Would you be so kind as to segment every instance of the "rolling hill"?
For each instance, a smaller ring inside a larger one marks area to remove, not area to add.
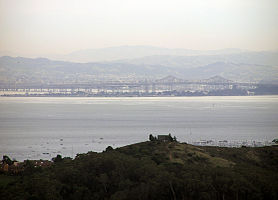
[[[246,147],[238,148],[200,147],[189,145],[184,143],[151,141],[134,144],[115,149],[109,147],[102,153],[89,152],[85,154],[78,154],[75,159],[58,157],[53,159],[53,164],[49,167],[34,167],[30,161],[26,161],[23,172],[13,175],[5,174],[0,176],[0,191],[2,199],[99,199],[108,199],[115,200],[136,199],[140,200],[165,199],[200,199],[215,200],[252,199],[273,200],[278,198],[278,178],[277,173],[278,159],[278,147],[270,147],[250,148]]]
[[[81,63],[61,61],[57,61],[44,58],[35,58],[13,57],[6,56],[0,57],[0,83],[5,84],[35,83],[42,84],[78,83],[87,82],[113,80],[131,80],[159,79],[163,77],[171,75],[183,79],[206,79],[213,76],[221,76],[227,79],[244,82],[254,81],[261,82],[259,81],[277,82],[278,78],[278,52],[246,52],[244,53],[213,55],[183,56],[151,56],[133,59],[121,60],[110,62],[97,62]]]

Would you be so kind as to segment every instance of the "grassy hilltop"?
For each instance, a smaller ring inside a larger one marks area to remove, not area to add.
[[[57,157],[52,165],[46,168],[35,167],[31,165],[27,166],[21,174],[11,176],[6,174],[0,175],[0,199],[79,199],[113,199],[117,200],[124,199],[139,199],[143,200],[160,199],[215,199],[223,200],[236,199],[278,199],[278,147],[242,148],[198,147],[187,144],[175,142],[163,142],[153,141],[135,144],[116,149],[108,148],[102,153],[89,152],[85,154],[80,154],[74,159]]]

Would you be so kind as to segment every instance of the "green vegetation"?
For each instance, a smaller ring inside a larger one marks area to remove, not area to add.
[[[0,199],[65,199],[69,200],[74,199],[112,199],[118,200],[125,199],[136,199],[140,200],[165,199],[212,199],[216,200],[243,199],[278,199],[278,150],[277,146],[258,148],[235,148],[201,147],[175,142],[162,142],[156,140],[135,144],[115,149],[109,147],[102,153],[89,152],[85,154],[78,154],[75,159],[57,157],[53,159],[54,163],[50,167],[42,168],[35,168],[30,166],[16,176],[0,175]]]
[[[16,180],[17,182],[18,177],[16,176],[9,176],[2,174],[0,174],[0,188],[1,188],[5,187],[11,183],[15,182]]]

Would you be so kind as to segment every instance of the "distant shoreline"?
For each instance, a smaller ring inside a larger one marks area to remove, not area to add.
[[[63,97],[85,98],[127,98],[157,98],[172,97],[176,98],[183,97],[248,97],[257,96],[255,97],[262,96],[278,96],[278,94],[259,94],[257,95],[139,95],[121,95],[115,96],[111,95],[87,95],[89,96],[83,95],[0,95],[0,97],[59,97],[65,98]]]

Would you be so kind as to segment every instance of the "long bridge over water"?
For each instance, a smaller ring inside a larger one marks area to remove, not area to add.
[[[0,84],[1,95],[32,94],[75,94],[81,92],[88,94],[94,94],[107,93],[111,94],[120,93],[142,93],[149,94],[149,93],[156,94],[154,93],[169,91],[167,92],[176,91],[206,91],[239,88],[249,89],[253,89],[257,87],[257,83],[247,83],[227,81],[225,82],[199,81],[136,81],[132,82],[112,81],[95,81],[97,82],[85,83],[66,83],[44,84],[37,83],[21,84]]]
[[[128,82],[112,81],[107,81],[103,82],[99,81],[98,82],[84,83],[51,83],[47,84],[35,83],[26,83],[20,84],[14,83],[4,84],[0,84],[0,90],[7,90],[30,89],[75,89],[82,88],[86,89],[97,88],[129,88],[144,87],[149,86],[147,87],[160,86],[166,86],[189,85],[204,85],[227,86],[250,87],[255,87],[259,84],[257,83],[251,82],[253,83],[237,82],[216,82],[194,81],[172,82],[159,82],[153,81],[155,82],[145,81]]]

